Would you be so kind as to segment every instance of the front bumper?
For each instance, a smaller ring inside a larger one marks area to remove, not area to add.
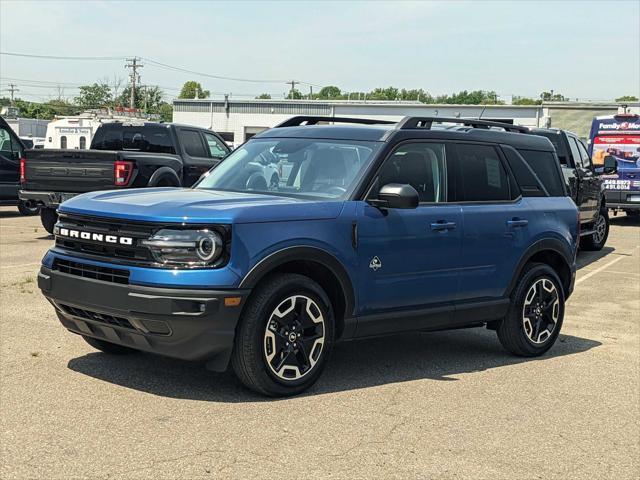
[[[77,193],[54,192],[19,190],[19,198],[24,201],[29,201],[41,206],[52,208],[56,208],[63,202],[80,194]]]
[[[209,369],[219,371],[226,369],[233,346],[235,330],[249,290],[199,290],[171,288],[163,288],[114,283],[77,276],[42,266],[38,278],[38,285],[47,299],[55,306],[60,322],[71,332],[144,351],[191,361],[206,361]],[[240,303],[236,306],[225,306],[225,298],[240,297]]]
[[[640,191],[636,190],[606,190],[605,192],[606,206],[611,209],[636,210],[640,210],[640,201],[635,201],[631,200],[640,197]]]

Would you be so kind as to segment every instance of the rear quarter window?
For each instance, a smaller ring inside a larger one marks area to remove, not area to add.
[[[546,189],[550,196],[565,196],[565,192],[563,186],[563,178],[560,170],[557,165],[558,161],[552,152],[519,149],[518,151],[538,177]]]

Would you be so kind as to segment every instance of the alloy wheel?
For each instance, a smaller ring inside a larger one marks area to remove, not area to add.
[[[600,244],[604,238],[606,233],[606,221],[604,216],[600,213],[596,222],[595,230],[593,234],[593,239],[595,244]]]
[[[271,372],[280,379],[289,381],[300,379],[311,372],[321,356],[325,339],[325,318],[317,303],[306,295],[294,295],[285,299],[274,309],[269,318],[265,330],[263,345],[266,362]]]
[[[558,292],[554,283],[550,280],[546,278],[540,278],[529,289],[526,295],[523,308],[522,321],[525,334],[532,343],[537,344],[542,344],[550,338],[556,327],[559,316],[560,308],[560,301]]]

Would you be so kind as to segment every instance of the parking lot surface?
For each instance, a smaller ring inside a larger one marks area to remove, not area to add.
[[[13,208],[0,207],[0,464],[1,479],[138,478],[500,478],[639,478],[640,472],[640,223],[624,216],[613,218],[610,236],[604,251],[579,253],[576,289],[567,306],[562,336],[547,355],[533,360],[514,357],[502,350],[494,333],[483,329],[408,334],[338,344],[328,367],[318,383],[305,395],[282,400],[265,399],[244,389],[230,372],[215,375],[199,365],[143,354],[115,357],[94,351],[81,338],[66,332],[37,288],[36,275],[40,259],[52,243],[36,217],[20,217]]]

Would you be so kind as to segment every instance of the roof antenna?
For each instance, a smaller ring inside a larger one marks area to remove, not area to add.
[[[487,105],[486,104],[484,105],[479,117],[478,118],[479,120],[483,118],[482,117],[486,109]]]

